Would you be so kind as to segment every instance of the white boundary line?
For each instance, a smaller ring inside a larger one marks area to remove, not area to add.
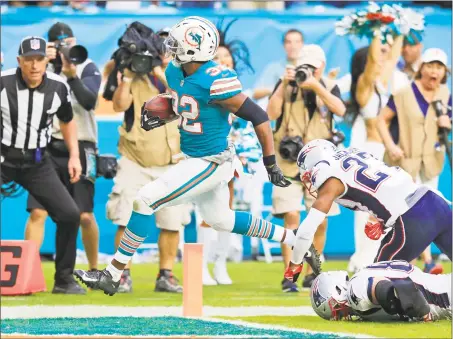
[[[283,326],[257,323],[253,323],[239,320],[233,320],[219,319],[213,318],[215,319],[204,319],[202,320],[217,322],[223,322],[237,325],[241,325],[252,328],[267,329],[289,331],[301,333],[318,334],[322,333],[323,334],[328,334],[347,337],[350,338],[377,338],[377,337],[361,334],[346,333],[338,332],[318,331],[314,331],[301,328],[291,328]]]
[[[182,307],[177,306],[165,307],[115,307],[100,305],[55,306],[50,306],[39,305],[35,306],[15,306],[1,307],[1,319],[22,319],[45,318],[59,318],[68,317],[73,318],[116,317],[144,317],[167,316],[182,316]],[[235,317],[266,316],[317,316],[310,306],[290,307],[265,307],[261,306],[245,307],[221,307],[203,306],[203,315],[207,317],[224,316]]]

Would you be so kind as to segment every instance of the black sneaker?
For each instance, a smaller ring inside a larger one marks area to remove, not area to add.
[[[321,266],[321,262],[320,255],[315,248],[313,244],[312,244],[309,249],[304,258],[304,259],[312,269],[315,277],[319,275],[322,271]]]
[[[313,282],[316,277],[317,276],[313,273],[306,275],[302,283],[302,287],[305,288],[311,288]]]
[[[281,284],[282,286],[282,291],[286,293],[290,293],[299,292],[299,288],[298,288],[297,284],[285,278],[282,282]]]
[[[110,273],[105,269],[101,271],[98,270],[94,271],[74,270],[74,274],[76,278],[77,278],[84,284],[90,288],[94,289],[98,289],[102,290],[106,294],[113,296],[117,292],[120,282],[121,281],[114,282]]]
[[[79,285],[76,281],[74,281],[63,285],[55,284],[52,291],[52,294],[67,294],[80,295],[84,295],[86,294],[86,290]]]
[[[157,278],[155,287],[154,292],[158,292],[182,293],[183,289],[181,285],[179,284],[179,280],[171,274],[169,275],[159,275]]]
[[[97,269],[91,269],[87,272],[93,272],[97,271]],[[89,288],[89,290],[100,290],[97,288]]]

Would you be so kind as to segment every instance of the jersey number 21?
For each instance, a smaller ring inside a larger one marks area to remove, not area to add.
[[[368,164],[360,160],[359,157],[365,160],[371,156],[365,152],[357,153],[357,157],[353,156],[350,156],[343,160],[341,165],[344,171],[348,171],[352,168],[355,168],[355,181],[363,187],[375,193],[379,187],[389,176],[389,175],[379,171],[372,173],[367,172],[368,168]]]

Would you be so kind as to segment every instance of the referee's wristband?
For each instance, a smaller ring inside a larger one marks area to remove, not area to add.
[[[275,155],[270,155],[268,156],[264,156],[263,158],[263,162],[266,167],[270,167],[276,164],[276,159]]]

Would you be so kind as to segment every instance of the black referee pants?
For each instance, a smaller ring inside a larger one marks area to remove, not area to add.
[[[74,201],[68,191],[59,178],[49,158],[45,155],[41,162],[36,164],[16,165],[7,159],[2,163],[1,172],[2,183],[7,183],[13,181],[24,187],[46,209],[50,216],[57,226],[56,235],[55,284],[61,286],[66,285],[74,280],[72,274],[74,269],[76,257],[76,244],[78,229],[80,222],[80,213]]]

